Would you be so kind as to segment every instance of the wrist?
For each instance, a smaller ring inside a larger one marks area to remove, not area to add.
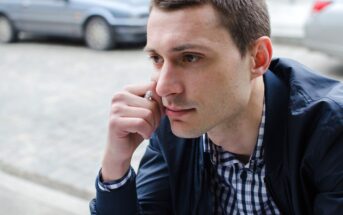
[[[132,158],[119,160],[112,156],[105,155],[102,164],[102,168],[101,172],[102,174],[102,178],[104,182],[109,181],[117,180],[121,178],[127,173],[130,168],[130,165],[131,159]]]

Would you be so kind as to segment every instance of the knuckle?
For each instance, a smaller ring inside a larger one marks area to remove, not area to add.
[[[144,119],[140,118],[136,120],[136,125],[137,127],[146,126],[145,121]]]
[[[134,87],[133,85],[128,85],[124,86],[123,90],[124,88],[124,91],[129,92],[131,92]]]
[[[118,123],[119,124],[118,122],[118,120],[119,122],[118,117],[114,116],[110,116],[109,122],[109,126],[112,127],[117,127]]]
[[[116,104],[112,104],[111,109],[111,114],[119,114],[122,110],[123,109],[120,105]]]
[[[126,94],[123,92],[118,92],[120,93],[116,93],[112,98],[112,103],[115,103],[121,101],[125,98]]]

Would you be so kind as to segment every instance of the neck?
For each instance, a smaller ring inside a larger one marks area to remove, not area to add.
[[[222,147],[226,151],[240,155],[244,157],[250,157],[254,150],[257,141],[259,129],[260,124],[262,115],[264,100],[264,86],[263,79],[264,78],[260,77],[254,80],[251,93],[250,98],[247,105],[242,110],[234,119],[230,119],[214,128],[207,133],[212,142],[217,145]]]

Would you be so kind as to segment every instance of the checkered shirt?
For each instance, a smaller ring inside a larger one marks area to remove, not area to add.
[[[264,153],[263,142],[265,119],[265,105],[263,109],[262,120],[260,124],[258,140],[253,153],[248,163],[244,164],[237,159],[235,154],[225,151],[219,146],[215,145],[208,137],[205,133],[202,138],[205,153],[209,153],[212,167],[210,171],[212,200],[213,202],[213,215],[223,214],[227,215],[236,214],[259,214],[268,215],[281,214],[271,197],[267,192],[264,182],[265,172],[265,164],[263,156]]]

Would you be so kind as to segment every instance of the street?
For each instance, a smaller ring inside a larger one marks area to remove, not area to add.
[[[15,44],[0,45],[0,71],[1,75],[0,86],[0,170],[7,172],[84,199],[88,201],[94,194],[94,181],[99,169],[101,158],[106,140],[107,124],[111,98],[113,94],[127,84],[149,82],[152,68],[147,56],[141,51],[142,47],[122,47],[116,50],[105,52],[92,51],[81,44],[74,45],[67,41],[38,42],[34,40],[26,40]],[[339,80],[343,81],[343,61],[316,52],[312,52],[300,46],[291,46],[276,44],[274,48],[274,56],[293,58],[321,73]],[[143,146],[135,155],[133,165],[137,168],[140,155],[145,151]],[[10,207],[12,203],[8,196],[0,196],[0,202],[5,202],[6,207]],[[0,186],[0,193],[13,192],[14,197],[20,195],[13,190]],[[17,199],[25,199],[24,196]]]

